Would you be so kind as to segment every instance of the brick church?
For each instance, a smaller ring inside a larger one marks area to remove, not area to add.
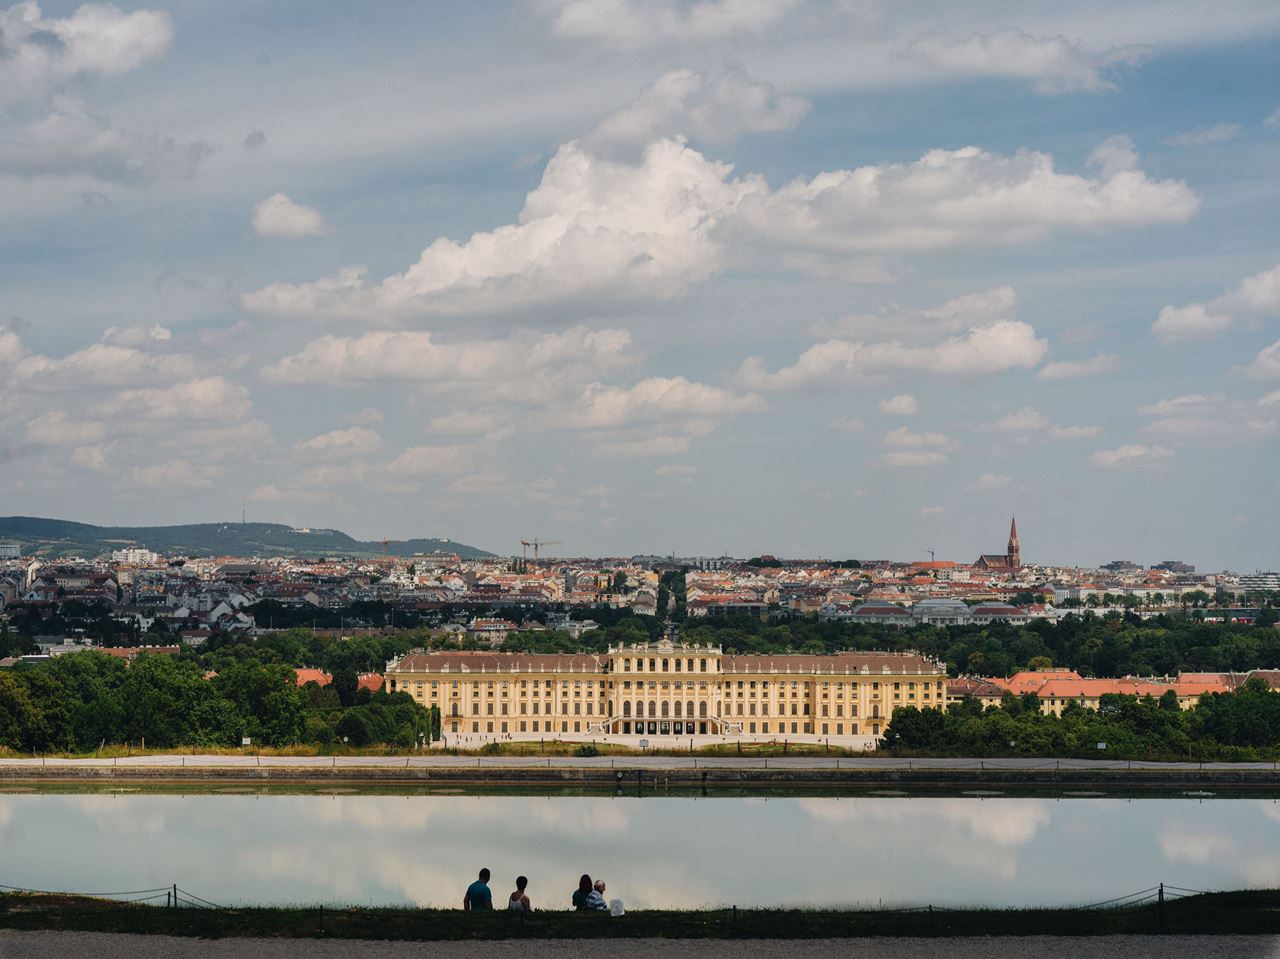
[[[1006,554],[983,554],[973,564],[975,568],[994,571],[1011,572],[1017,571],[1021,568],[1019,542],[1016,526],[1016,517],[1012,518]]]

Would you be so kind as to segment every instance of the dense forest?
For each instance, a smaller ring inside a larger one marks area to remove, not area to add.
[[[1275,692],[1261,679],[1251,679],[1236,692],[1205,695],[1194,709],[1182,711],[1172,691],[1161,697],[1103,696],[1096,712],[1071,702],[1060,716],[1042,714],[1036,695],[1006,696],[1001,705],[984,708],[975,700],[967,700],[945,710],[906,708],[896,710],[884,737],[884,748],[902,755],[985,757],[1011,756],[1186,760],[1274,761],[1280,754],[1280,692]]]

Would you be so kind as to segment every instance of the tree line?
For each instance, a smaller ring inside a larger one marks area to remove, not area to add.
[[[1253,677],[1235,692],[1206,694],[1194,709],[1182,710],[1172,690],[1159,698],[1104,694],[1096,711],[1071,702],[1060,715],[1042,714],[1040,700],[1035,694],[1006,695],[999,706],[984,707],[972,698],[942,709],[897,708],[884,736],[884,749],[903,755],[970,757],[1003,757],[1007,756],[1173,760],[1273,761],[1280,756],[1280,692],[1272,691],[1265,681]]]
[[[406,694],[353,694],[345,706],[338,689],[314,686],[298,687],[293,667],[282,662],[228,661],[212,676],[195,656],[139,655],[132,664],[102,653],[90,651],[59,656],[47,662],[0,672],[0,747],[23,752],[89,752],[106,745],[128,744],[164,748],[184,746],[224,747],[239,746],[245,737],[264,746],[346,743],[357,747],[382,742],[409,748],[428,731],[428,713]]]

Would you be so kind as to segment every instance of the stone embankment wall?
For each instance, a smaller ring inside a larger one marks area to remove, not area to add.
[[[1070,789],[1098,786],[1161,790],[1193,789],[1202,787],[1280,790],[1280,773],[1270,769],[1048,769],[1026,770],[992,769],[843,770],[829,769],[692,769],[606,768],[465,768],[225,766],[154,767],[90,765],[24,766],[0,764],[0,787],[27,783],[140,784],[189,783],[277,785],[430,786],[441,785],[579,787],[595,790],[618,788],[724,789],[857,788],[881,785],[918,788],[987,787]]]

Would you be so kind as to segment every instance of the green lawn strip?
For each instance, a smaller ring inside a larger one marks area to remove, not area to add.
[[[846,910],[725,909],[715,910],[636,910],[621,918],[548,910],[522,920],[502,912],[470,914],[455,910],[342,907],[165,908],[62,895],[0,894],[0,927],[24,930],[67,930],[205,937],[326,938],[389,940],[640,938],[702,939],[741,938],[963,937],[972,936],[1178,934],[1280,934],[1280,890],[1259,890],[1196,895],[1164,903],[1163,912],[1154,901],[1126,908]]]

